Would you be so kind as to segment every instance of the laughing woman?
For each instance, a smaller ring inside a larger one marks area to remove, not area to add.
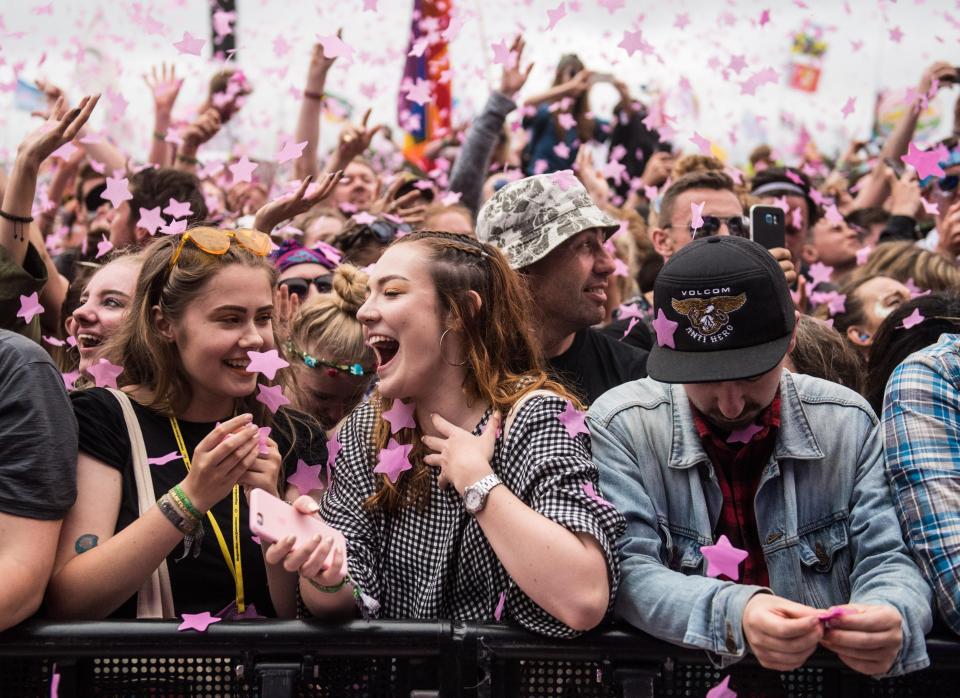
[[[459,620],[510,617],[533,631],[564,638],[598,625],[611,607],[619,578],[613,545],[623,526],[623,518],[597,495],[597,471],[590,458],[588,437],[575,428],[576,414],[567,391],[546,379],[542,360],[528,330],[529,302],[521,283],[498,250],[469,238],[447,233],[417,232],[394,241],[370,273],[368,298],[358,312],[367,341],[380,355],[378,393],[353,413],[342,428],[332,487],[321,498],[318,515],[347,537],[347,577],[341,577],[342,561],[336,552],[327,567],[322,568],[333,541],[325,539],[294,549],[288,538],[267,550],[267,559],[301,575],[300,592],[309,611],[317,617],[349,616],[357,598],[368,613],[394,619],[454,618]],[[307,497],[295,502],[301,512],[318,511]]]
[[[266,387],[254,370],[270,362],[249,352],[267,352],[274,348],[272,316],[276,272],[266,258],[270,239],[262,233],[199,228],[154,242],[143,252],[144,263],[127,316],[104,348],[107,359],[123,366],[122,391],[94,388],[71,395],[80,430],[77,501],[64,522],[48,599],[49,614],[59,618],[163,617],[207,611],[220,616],[292,614],[292,608],[274,608],[268,588],[268,575],[259,546],[250,539],[246,495],[255,486],[278,495],[285,473],[300,457],[311,464],[325,460],[324,437],[309,421],[282,408],[274,415],[257,399],[258,388]],[[295,576],[271,569],[271,592],[290,599],[296,584]],[[271,439],[257,427],[272,427]]]

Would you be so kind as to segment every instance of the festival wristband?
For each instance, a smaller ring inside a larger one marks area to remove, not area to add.
[[[192,516],[198,520],[202,519],[203,515],[193,504],[187,495],[183,491],[180,485],[176,484],[168,493],[175,497]]]
[[[321,592],[331,594],[336,593],[342,589],[346,585],[349,580],[349,575],[345,575],[343,579],[338,584],[331,586],[326,586],[322,585],[307,577],[307,581],[316,589]]]

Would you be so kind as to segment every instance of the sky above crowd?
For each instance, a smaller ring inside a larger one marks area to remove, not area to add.
[[[816,0],[674,0],[668,3],[631,0],[452,0],[459,26],[450,44],[455,124],[476,115],[501,72],[492,46],[522,31],[527,43],[524,60],[536,64],[521,97],[549,87],[560,55],[575,51],[588,68],[624,79],[634,96],[663,112],[670,139],[682,150],[694,151],[707,139],[736,165],[759,142],[771,143],[789,159],[805,128],[822,151],[835,154],[852,137],[870,137],[878,92],[914,87],[925,67],[939,58],[960,62],[960,0],[854,0],[831,2]],[[63,87],[74,101],[87,92],[105,91],[92,127],[106,132],[138,159],[145,159],[151,133],[152,99],[141,75],[165,60],[186,78],[174,117],[191,118],[218,63],[210,58],[211,18],[206,1],[122,2],[100,0],[25,1],[0,5],[0,160],[8,163],[22,134],[36,121],[16,105],[16,80],[47,79]],[[355,121],[366,107],[374,109],[370,122],[397,125],[397,95],[407,48],[413,0],[345,0],[290,3],[273,0],[238,0],[234,29],[238,47],[237,62],[255,89],[231,132],[249,157],[272,158],[293,132],[311,47],[318,36],[332,36],[339,27],[354,56],[337,60],[326,89],[341,100],[333,111],[351,110]],[[922,137],[934,138],[950,128],[957,87],[942,91],[925,116]],[[591,102],[597,115],[608,116],[617,96],[611,85],[595,85]],[[324,121],[321,149],[332,146],[342,116],[336,112]],[[206,42],[199,57],[176,48],[186,32]],[[896,111],[896,93],[883,106],[888,117]],[[797,34],[806,37],[805,52],[794,52]]]

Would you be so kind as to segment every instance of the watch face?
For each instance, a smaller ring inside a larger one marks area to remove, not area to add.
[[[464,496],[464,502],[466,509],[470,512],[476,512],[482,505],[483,497],[479,492],[473,489],[466,489]]]

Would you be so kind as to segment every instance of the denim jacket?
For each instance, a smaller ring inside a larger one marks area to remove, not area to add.
[[[884,471],[882,433],[872,409],[859,395],[837,384],[784,371],[781,381],[781,423],[774,450],[762,476],[755,499],[756,520],[773,594],[820,609],[845,603],[890,604],[901,613],[903,642],[890,676],[928,666],[924,636],[932,624],[931,589],[906,550]],[[626,516],[627,530],[618,543],[622,580],[615,606],[617,616],[648,633],[671,642],[718,653],[724,666],[742,658],[747,650],[741,623],[744,606],[754,594],[768,589],[706,577],[700,546],[714,544],[713,532],[721,511],[722,494],[712,466],[697,434],[683,385],[667,385],[647,378],[613,388],[592,405],[587,419],[604,495]]]

